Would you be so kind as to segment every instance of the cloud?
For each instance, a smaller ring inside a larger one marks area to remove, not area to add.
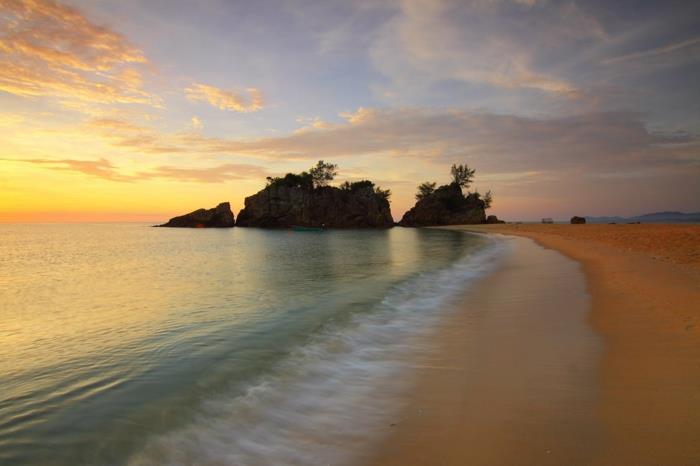
[[[97,118],[91,120],[84,125],[87,130],[94,131],[100,136],[107,140],[114,146],[135,149],[142,153],[159,154],[172,154],[184,152],[188,149],[178,141],[182,135],[162,133],[151,127],[143,126],[121,119],[115,118]]]
[[[681,59],[685,61],[690,60],[700,60],[700,36],[694,38],[662,46],[605,59],[601,63],[606,65],[657,58],[664,55],[673,54],[680,52],[688,52]]]
[[[107,159],[91,160],[55,159],[15,159],[9,161],[16,162],[21,162],[39,165],[52,170],[76,172],[111,181],[132,181],[134,177],[127,175],[120,174],[112,164]]]
[[[0,25],[0,90],[23,97],[34,97],[47,96],[96,103],[135,103],[159,106],[160,100],[143,89],[142,69],[148,62],[142,51],[129,43],[124,36],[106,27],[94,24],[77,9],[49,0],[0,0],[0,14],[3,19]]]
[[[261,167],[253,165],[241,164],[223,164],[221,165],[204,168],[185,168],[169,166],[159,166],[140,175],[145,178],[157,178],[187,182],[210,183],[219,183],[234,180],[254,179],[263,180],[268,176],[268,172]]]
[[[114,145],[141,153],[184,153],[200,156],[226,156],[278,160],[303,160],[381,156],[442,164],[465,160],[491,173],[523,171],[549,172],[566,170],[584,173],[606,173],[630,170],[679,169],[697,169],[700,162],[698,136],[682,132],[655,132],[646,127],[643,114],[624,112],[603,112],[564,117],[536,118],[451,109],[401,108],[361,108],[356,111],[341,114],[344,120],[339,123],[326,123],[285,135],[255,139],[210,138],[197,133],[164,133],[111,120],[99,120],[96,124],[110,128],[105,134]]]
[[[201,121],[197,116],[192,116],[190,126],[192,130],[198,131],[202,129],[203,129],[203,125]]]
[[[566,47],[603,40],[606,36],[601,25],[571,2],[563,3],[530,1],[480,0],[467,2],[456,0],[429,2],[418,0],[403,0],[395,16],[383,26],[370,50],[374,65],[391,81],[393,86],[410,90],[451,81],[511,90],[533,89],[548,94],[570,98],[578,96],[578,86],[567,77],[563,71],[547,63],[543,52],[553,55],[561,54]]]
[[[0,113],[0,127],[7,126],[17,126],[25,121],[24,116],[15,114],[8,114]]]
[[[269,173],[261,167],[247,164],[237,164],[231,163],[201,168],[188,168],[169,166],[160,166],[130,174],[122,172],[109,161],[103,158],[96,160],[55,159],[35,158],[33,159],[0,159],[9,162],[27,163],[44,167],[53,170],[75,172],[110,181],[128,182],[144,180],[161,179],[172,181],[203,183],[220,183],[233,180],[241,180],[253,178],[264,179]]]
[[[242,92],[226,90],[208,85],[195,83],[185,90],[187,98],[193,101],[204,101],[219,109],[245,113],[260,111],[264,105],[264,99],[261,91],[255,88],[249,88]]]
[[[302,127],[295,130],[295,133],[301,133],[309,131],[315,129],[328,129],[334,126],[330,123],[323,120],[319,117],[310,118],[302,117],[298,117],[296,120],[297,122],[302,124]]]

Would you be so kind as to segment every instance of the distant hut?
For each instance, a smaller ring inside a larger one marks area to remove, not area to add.
[[[553,224],[554,222],[552,218],[542,218],[542,223],[545,224]]]

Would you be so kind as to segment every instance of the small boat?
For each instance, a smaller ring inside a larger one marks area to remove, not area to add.
[[[293,225],[291,229],[295,231],[306,232],[321,232],[325,230],[325,227],[311,227],[303,226]]]

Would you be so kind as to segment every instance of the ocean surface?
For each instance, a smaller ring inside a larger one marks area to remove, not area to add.
[[[308,465],[351,464],[367,452],[379,432],[386,431],[409,379],[411,357],[426,348],[424,334],[476,278],[493,268],[506,247],[490,238],[453,231],[397,228],[379,231],[294,232],[236,228],[199,230],[151,228],[143,224],[80,224],[0,225],[0,465]]]

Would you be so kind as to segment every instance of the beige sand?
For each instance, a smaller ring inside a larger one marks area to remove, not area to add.
[[[483,281],[465,300],[461,310],[436,334],[441,346],[434,357],[438,368],[423,370],[410,407],[398,421],[374,464],[391,465],[542,465],[546,464],[589,465],[700,465],[700,290],[699,267],[700,227],[648,225],[497,225],[457,228],[526,236],[581,263],[590,296],[589,328],[602,339],[596,364],[586,365],[594,351],[584,332],[564,332],[576,351],[563,344],[546,343],[552,334],[560,334],[558,308],[576,316],[581,293],[572,293],[571,280],[562,280],[562,267],[547,279],[553,287],[543,288],[545,268],[513,263]],[[474,305],[487,309],[486,314],[504,311],[512,316],[538,311],[535,317],[541,319],[537,332],[532,330],[534,323],[523,320],[510,326],[510,335],[500,335],[493,324],[475,328]],[[555,367],[569,363],[572,374],[569,380]],[[530,351],[543,345],[551,351]],[[544,369],[535,363],[545,357]],[[535,299],[547,295],[546,304]],[[552,308],[541,313],[542,305]],[[528,286],[517,285],[525,279]]]

